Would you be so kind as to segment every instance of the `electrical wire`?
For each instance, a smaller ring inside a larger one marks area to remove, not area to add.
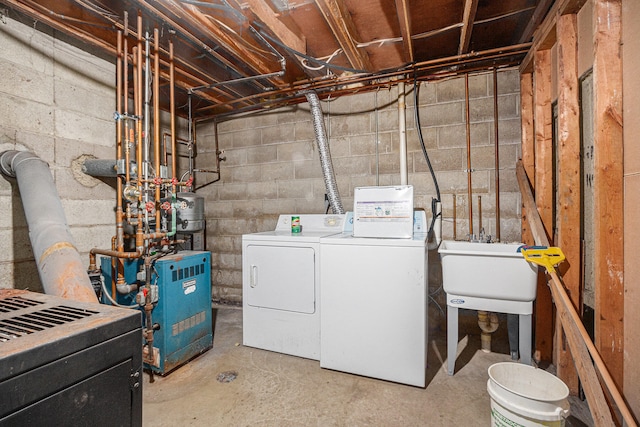
[[[331,64],[325,61],[318,59],[297,51],[293,49],[276,39],[272,37],[261,28],[259,32],[261,35],[268,39],[273,43],[279,46],[284,49],[291,54],[325,66],[328,68],[331,68],[349,72],[358,73],[368,74],[371,73],[365,70],[355,69],[350,67],[340,66],[335,64]],[[260,23],[255,23],[256,26],[261,27]]]
[[[236,36],[239,41],[249,50],[263,57],[269,56],[277,56],[269,51],[263,50],[256,47],[252,45],[241,37],[237,32],[223,22],[209,15],[205,15],[205,17],[212,21],[216,24],[223,28],[228,32]]]
[[[421,127],[419,107],[419,86],[417,81],[417,77],[418,76],[414,75],[414,86],[413,90],[414,98],[414,107],[415,119],[419,141],[422,149],[423,154],[427,163],[435,187],[436,193],[436,197],[435,202],[439,202],[441,198],[440,190],[434,170],[427,152],[422,133]],[[432,221],[431,230],[436,219],[435,218],[434,200],[432,200],[432,207],[434,214]]]
[[[105,295],[110,302],[114,305],[123,308],[138,308],[139,306],[137,303],[129,306],[120,304],[116,302],[110,294],[110,291],[106,289],[106,288],[105,284],[103,280],[101,280],[101,286],[103,291],[103,295]]]
[[[325,66],[327,65],[322,65],[318,67],[313,67],[309,65],[308,64],[306,59],[302,59],[301,64],[306,68],[313,71],[319,71],[327,67]],[[343,52],[344,51],[340,48],[339,48],[327,57],[322,58],[318,58],[318,59],[323,60],[327,63],[328,63],[338,54]]]
[[[245,22],[247,19],[241,12],[234,8],[228,5],[223,5],[193,0],[180,0],[181,3],[188,4],[201,7],[211,8],[233,13],[238,19],[239,22]]]

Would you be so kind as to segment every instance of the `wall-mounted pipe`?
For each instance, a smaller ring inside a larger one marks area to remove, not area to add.
[[[399,89],[398,98],[398,111],[399,133],[400,177],[400,185],[408,185],[407,145],[406,134],[406,112],[405,89],[405,84],[404,81],[398,84]]]
[[[320,160],[324,178],[325,188],[330,205],[334,214],[344,214],[344,210],[338,190],[332,164],[328,141],[326,135],[323,117],[319,99],[315,92],[309,91],[304,93],[309,104],[312,117],[312,120],[320,157]]]
[[[500,241],[500,193],[499,170],[499,124],[498,101],[497,69],[493,69],[493,81],[494,103],[494,131],[495,153],[495,216],[496,224],[495,235],[496,241]]]
[[[65,215],[48,164],[31,152],[5,151],[0,156],[0,171],[4,176],[16,177],[29,229],[29,235],[41,282],[46,293],[78,301],[98,302],[97,298],[67,225]]]
[[[472,180],[471,157],[471,137],[470,122],[469,77],[468,72],[465,76],[465,105],[466,127],[466,137],[467,159],[467,187],[468,195],[467,200],[468,204],[469,238],[473,238],[473,214],[472,191]]]
[[[453,198],[453,207],[452,205],[453,213],[452,212],[453,219],[453,241],[457,240],[457,198],[456,194],[452,194]]]
[[[154,166],[156,177],[161,177],[161,158],[160,129],[160,83],[159,36],[159,31],[157,27],[154,30],[154,60],[153,83],[153,96],[154,142]],[[159,229],[161,221],[161,212],[160,208],[161,194],[161,186],[156,183],[154,196],[155,214],[155,221],[156,229]]]

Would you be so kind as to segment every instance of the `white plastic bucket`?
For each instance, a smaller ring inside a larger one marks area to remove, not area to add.
[[[566,418],[570,412],[567,398],[569,393],[568,387],[560,379],[545,371],[531,366],[509,362],[495,364],[489,367],[488,372],[490,377],[487,383],[487,389],[491,398],[491,427],[503,427],[564,426]]]

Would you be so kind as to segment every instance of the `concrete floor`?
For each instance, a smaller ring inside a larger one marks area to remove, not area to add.
[[[145,374],[143,417],[145,426],[450,426],[485,426],[490,424],[490,399],[486,390],[487,368],[495,362],[509,361],[506,333],[496,332],[493,354],[479,351],[479,335],[466,335],[462,328],[455,376],[448,376],[443,366],[446,359],[446,336],[438,326],[430,329],[428,356],[427,387],[423,389],[319,368],[319,362],[242,346],[242,311],[236,308],[214,309],[215,327],[213,348],[165,377],[155,376],[155,383],[149,383],[149,376]],[[579,400],[571,399],[572,415],[566,425],[577,426],[591,425],[588,412]]]

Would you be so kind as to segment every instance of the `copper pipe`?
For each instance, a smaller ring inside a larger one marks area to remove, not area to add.
[[[122,113],[122,97],[123,93],[122,86],[123,85],[122,72],[123,53],[122,46],[122,31],[117,31],[117,46],[116,81],[117,85],[116,94],[116,109],[119,115]],[[123,223],[122,190],[122,182],[119,176],[115,179],[117,184],[116,191],[116,242],[118,250],[122,250],[124,245],[123,238]],[[119,118],[116,122],[116,133],[117,137],[116,144],[116,159],[121,159],[122,149],[122,122]]]
[[[497,69],[494,68],[493,73],[494,111],[494,131],[495,153],[495,214],[496,226],[495,231],[496,241],[500,241],[500,195],[499,172],[499,123],[498,98]]]
[[[470,120],[469,95],[469,76],[467,72],[465,75],[465,103],[466,125],[466,136],[467,158],[467,174],[468,196],[469,225],[469,233],[470,239],[473,235],[473,217],[472,196],[472,192],[471,147]]]
[[[123,223],[123,208],[122,201],[123,187],[121,177],[117,175],[116,180],[117,185],[116,190],[116,209],[115,213],[116,219],[116,235],[112,238],[111,247],[120,252],[124,250]],[[127,72],[123,70],[123,56],[126,57],[126,52],[123,51],[122,31],[118,31],[117,36],[117,82],[116,107],[118,114],[122,113],[123,92],[126,100],[126,92],[123,91],[123,74]],[[112,272],[111,276],[112,280],[112,297],[116,298],[116,284],[124,282],[124,269],[121,263],[112,257]],[[117,136],[116,149],[116,159],[120,160],[122,157],[123,140],[122,135],[122,119],[116,120],[116,132]],[[92,264],[96,264],[94,260]]]
[[[154,28],[154,64],[153,97],[154,119],[154,160],[155,176],[160,178],[161,174],[160,119],[159,86],[159,32],[158,28]],[[156,208],[155,215],[155,226],[156,230],[160,230],[161,213],[159,208],[161,197],[161,185],[155,185],[155,204]]]
[[[452,213],[453,219],[453,241],[457,240],[457,198],[456,194],[452,194],[453,198],[453,215]]]
[[[169,40],[169,53],[170,57],[169,61],[170,67],[170,115],[171,121],[170,125],[171,139],[171,154],[172,156],[171,173],[172,180],[176,177],[177,168],[176,141],[176,129],[175,106],[175,84],[174,49],[173,40]],[[175,193],[175,186],[173,186],[171,191]]]
[[[96,255],[102,255],[109,256],[121,259],[136,259],[142,257],[143,253],[142,251],[131,252],[102,249],[96,248],[92,248],[90,251],[90,265],[89,269],[96,270]],[[164,232],[148,233],[144,234],[139,230],[136,234],[136,238],[137,240],[140,234],[140,237],[145,240],[152,239],[158,239],[166,237],[168,233]]]
[[[349,85],[359,83],[377,82],[368,87],[364,87],[365,91],[377,87],[389,87],[390,81],[383,82],[380,80],[398,77],[393,83],[413,80],[412,74],[403,69],[402,71],[397,71],[381,75],[373,75],[357,76],[347,79],[331,79],[325,82],[305,80],[292,83],[291,87],[250,95],[224,103],[203,107],[198,111],[204,111],[223,106],[228,106],[240,102],[247,102],[257,98],[264,99],[309,88],[309,85],[313,84],[313,88],[317,90],[335,87],[339,85]],[[450,66],[462,66],[480,60],[496,60],[506,56],[525,53],[531,44],[526,42],[525,44],[504,48],[492,49],[474,53],[426,61],[415,65],[412,69],[413,71],[426,72],[442,67],[449,61],[457,61]],[[460,71],[449,72],[436,74],[437,79],[441,79],[460,75]],[[331,92],[336,94],[353,93],[353,88]],[[478,67],[477,71],[486,69],[486,67]],[[474,71],[466,68],[465,73]],[[403,79],[403,75],[412,76]],[[510,49],[518,49],[514,52]]]
[[[117,258],[122,259],[136,259],[142,257],[143,253],[141,251],[131,252],[125,252],[103,249],[96,248],[92,248],[89,255],[90,259],[90,263],[89,270],[96,270],[96,255],[103,255]]]
[[[128,59],[128,12],[124,11],[124,44],[123,48],[124,56],[124,68],[123,72],[124,84],[124,112],[125,116],[128,116],[129,106],[129,100]],[[131,133],[132,129],[129,128],[129,120],[125,119],[124,133],[125,139],[124,153],[125,163],[125,182],[129,184],[130,178],[130,151],[132,138]]]
[[[477,196],[478,202],[478,219],[479,217],[478,229],[479,233],[482,233],[483,226],[482,223],[482,202],[481,195],[479,195]]]
[[[143,84],[142,73],[143,64],[142,57],[142,17],[139,11],[137,19],[137,26],[138,30],[137,35],[137,93],[136,114],[138,118],[136,125],[137,129],[137,143],[136,147],[137,169],[137,185],[138,191],[142,188],[141,180],[142,166],[142,121],[139,119],[142,115],[142,88]],[[143,226],[143,220],[142,209],[138,209],[137,219],[136,242],[136,252],[142,253],[144,249]],[[138,201],[140,207],[142,204],[142,191],[139,191]]]

